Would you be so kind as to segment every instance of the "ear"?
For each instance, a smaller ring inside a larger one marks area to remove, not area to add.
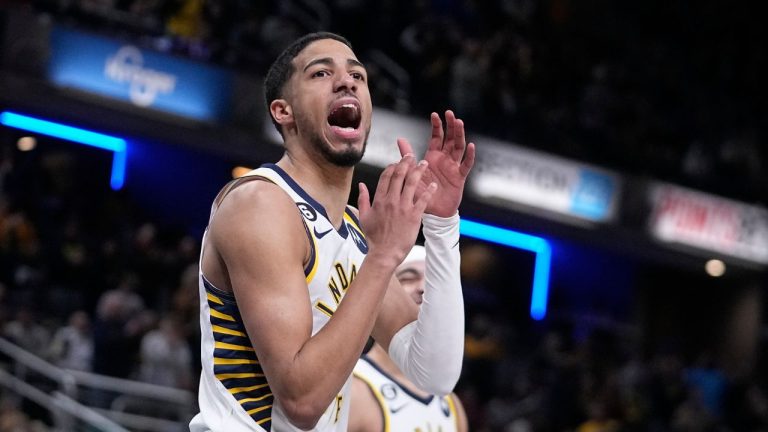
[[[270,113],[273,119],[285,129],[286,126],[294,122],[292,108],[285,99],[274,99],[270,104]]]

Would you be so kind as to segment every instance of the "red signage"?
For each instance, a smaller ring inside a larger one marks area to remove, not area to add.
[[[768,264],[768,213],[765,209],[714,196],[669,185],[656,185],[652,190],[651,195],[653,210],[650,229],[655,236],[663,241],[680,243],[765,264]]]

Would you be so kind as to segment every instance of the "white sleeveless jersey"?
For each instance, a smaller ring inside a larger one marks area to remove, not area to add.
[[[246,331],[234,296],[214,287],[201,272],[199,279],[202,370],[199,391],[200,412],[190,423],[191,432],[214,431],[229,432],[252,431],[300,431],[289,423],[264,374]],[[255,178],[272,182],[282,188],[295,202],[311,245],[311,256],[305,270],[308,291],[312,308],[313,320],[312,335],[316,334],[330,319],[359,270],[368,249],[357,218],[348,206],[340,229],[336,230],[331,223],[324,208],[310,196],[277,165],[267,164],[230,184],[220,195],[221,198],[238,183]],[[350,377],[312,431],[347,431],[351,381]],[[254,220],[253,224],[269,224],[268,220]],[[215,202],[211,214],[217,209]]]
[[[396,379],[380,368],[368,356],[363,356],[357,363],[354,370],[354,376],[366,383],[378,402],[382,413],[385,432],[454,432],[458,430],[457,415],[453,399],[449,396],[441,397],[434,395],[424,398],[416,394],[403,385]]]

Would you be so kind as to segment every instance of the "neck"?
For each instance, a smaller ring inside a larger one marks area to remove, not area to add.
[[[421,397],[425,398],[429,396],[429,394],[421,390],[407,378],[385,351],[377,342],[366,355],[375,362],[378,367],[397,380],[411,391]]]
[[[329,163],[320,156],[309,157],[306,153],[297,154],[287,150],[284,155],[276,164],[293,178],[308,193],[324,207],[333,225],[338,228],[341,224],[344,211],[349,198],[354,167],[340,167]]]

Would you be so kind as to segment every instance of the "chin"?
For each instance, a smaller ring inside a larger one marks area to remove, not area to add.
[[[356,149],[350,149],[345,151],[337,152],[329,152],[329,154],[326,154],[326,159],[330,162],[337,166],[344,167],[352,167],[361,161],[363,156],[363,152]]]
[[[367,133],[365,139],[362,143],[348,142],[344,142],[338,145],[336,149],[330,142],[330,140],[324,139],[318,136],[313,140],[315,146],[319,151],[325,160],[336,166],[343,167],[353,167],[360,162],[365,152],[367,141]]]

